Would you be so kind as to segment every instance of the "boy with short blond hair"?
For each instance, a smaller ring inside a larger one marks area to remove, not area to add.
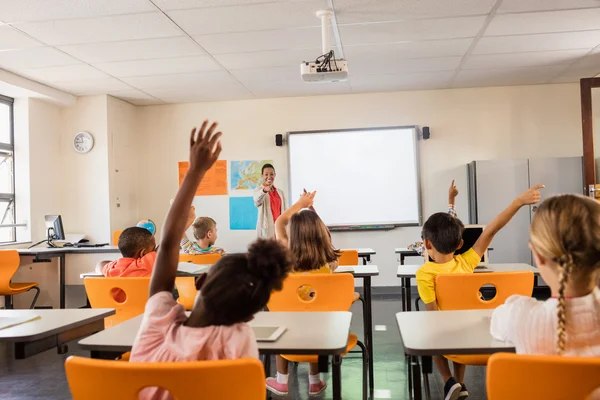
[[[196,240],[193,242],[188,239],[185,233],[180,245],[180,246],[184,253],[189,254],[220,254],[225,255],[225,250],[219,247],[215,247],[214,245],[217,239],[217,228],[216,221],[209,217],[201,217],[195,218],[195,208],[191,207],[186,230],[191,226],[193,227],[193,233]]]

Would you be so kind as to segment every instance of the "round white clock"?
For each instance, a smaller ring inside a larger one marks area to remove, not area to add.
[[[94,141],[93,137],[90,133],[86,132],[78,132],[74,138],[73,143],[74,149],[79,153],[88,153],[92,149],[94,145]]]

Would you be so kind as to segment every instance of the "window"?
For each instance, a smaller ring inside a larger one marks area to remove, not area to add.
[[[14,162],[14,140],[13,99],[0,95],[0,243],[16,241],[15,214]]]

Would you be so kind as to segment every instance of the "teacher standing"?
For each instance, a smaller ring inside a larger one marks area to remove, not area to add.
[[[263,182],[255,191],[254,196],[254,201],[255,205],[258,209],[257,230],[257,237],[266,239],[275,238],[275,222],[287,207],[283,191],[274,186],[274,182],[276,175],[274,166],[270,164],[266,164],[262,166],[261,174]]]

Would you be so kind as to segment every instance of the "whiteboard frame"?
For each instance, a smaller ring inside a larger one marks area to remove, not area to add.
[[[289,139],[290,135],[302,134],[325,133],[356,132],[354,131],[371,131],[397,129],[413,129],[413,139],[415,156],[416,184],[418,215],[418,222],[383,222],[377,225],[383,226],[379,229],[390,229],[390,226],[397,227],[407,227],[422,226],[423,222],[422,207],[420,161],[420,149],[418,144],[419,138],[419,129],[417,125],[407,125],[405,126],[394,126],[367,128],[332,129],[303,131],[290,131],[286,132],[286,136],[288,165],[288,197],[291,205],[295,203],[292,194],[291,163],[291,148]],[[335,224],[337,225],[328,225],[328,228],[346,228],[343,230],[364,230],[369,229],[360,226],[346,225]]]

